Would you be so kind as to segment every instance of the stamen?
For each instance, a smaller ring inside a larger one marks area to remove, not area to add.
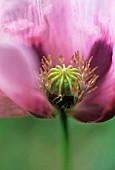
[[[60,65],[63,65],[64,61],[64,56],[62,55],[59,56]]]
[[[47,58],[43,57],[41,60],[42,69],[41,67],[40,71],[41,72],[36,74],[37,80],[37,85],[40,90],[46,95],[47,95],[50,102],[54,105],[60,109],[64,109],[71,108],[82,100],[83,100],[84,96],[96,90],[98,86],[94,86],[99,76],[95,74],[94,75],[95,70],[99,67],[96,67],[92,69],[90,66],[93,57],[90,57],[90,58],[86,63],[83,54],[80,60],[80,57],[79,52],[75,52],[75,55],[72,56],[70,60],[70,64],[66,67],[64,63],[64,58],[61,54],[59,57],[59,65],[56,65],[53,67],[51,54],[50,56],[49,54]]]

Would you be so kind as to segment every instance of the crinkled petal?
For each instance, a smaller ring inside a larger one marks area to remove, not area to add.
[[[35,72],[39,72],[39,62],[37,57],[34,52],[30,49],[19,44],[17,44],[13,41],[9,39],[4,37],[0,37],[0,88],[5,94],[5,95],[22,108],[28,111],[36,114],[41,115],[48,117],[51,117],[50,108],[50,106],[45,96],[44,97],[36,86],[36,79]]]
[[[29,45],[34,44],[39,44],[43,38],[44,30],[46,26],[45,22],[44,17],[48,12],[50,8],[50,1],[48,0],[34,0],[36,1],[30,0],[22,0],[18,1],[14,0],[1,0],[0,3],[0,30],[3,32],[8,33],[13,37],[18,40],[24,43]]]

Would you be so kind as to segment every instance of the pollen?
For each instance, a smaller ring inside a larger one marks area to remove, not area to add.
[[[40,73],[36,73],[37,81],[37,86],[41,91],[43,93],[46,95],[51,103],[52,104],[59,109],[62,110],[68,109],[73,107],[78,103],[83,100],[84,97],[88,94],[96,90],[98,86],[95,86],[96,80],[97,80],[99,76],[94,73],[97,68],[97,67],[93,68],[93,70],[90,66],[93,57],[92,57],[87,61],[84,60],[84,56],[83,54],[81,58],[78,51],[71,58],[69,63],[67,67],[64,63],[64,56],[60,55],[59,57],[59,61],[57,65],[53,65],[52,59],[51,55],[48,55],[48,57],[43,57],[41,60],[41,64],[42,66],[40,70]]]

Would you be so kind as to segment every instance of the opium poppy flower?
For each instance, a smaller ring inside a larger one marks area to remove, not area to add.
[[[114,15],[115,1],[108,2],[109,0],[104,1],[94,0],[75,0],[71,1],[67,0],[56,1],[50,0],[34,0],[25,0],[21,1],[9,0],[1,1],[0,2],[0,85],[0,117],[18,117],[28,115],[34,115],[37,117],[51,118],[63,112],[72,117],[83,122],[98,122],[105,121],[114,116],[115,110],[115,84],[114,42],[115,40],[114,35],[115,17]]]

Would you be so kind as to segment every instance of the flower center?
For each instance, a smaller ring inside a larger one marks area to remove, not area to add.
[[[98,87],[94,86],[96,81],[98,77],[98,75],[94,74],[94,71],[98,68],[96,67],[92,69],[91,70],[90,65],[92,58],[92,57],[86,62],[85,63],[83,55],[81,60],[79,56],[79,52],[78,51],[74,56],[73,55],[68,66],[65,66],[64,61],[64,57],[62,56],[59,57],[59,65],[57,65],[53,66],[51,57],[49,54],[48,58],[43,57],[41,61],[42,67],[40,70],[40,74],[37,74],[37,78],[38,86],[41,91],[46,94],[50,102],[59,109],[62,110],[68,109],[72,107],[78,103],[83,99],[85,95],[93,91]]]

